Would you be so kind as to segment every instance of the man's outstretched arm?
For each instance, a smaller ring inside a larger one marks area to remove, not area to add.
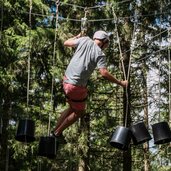
[[[116,79],[112,74],[110,74],[106,68],[100,68],[99,70],[101,75],[106,79],[113,83],[115,83],[123,87],[127,87],[128,86],[128,82],[129,81],[125,80],[124,81]]]

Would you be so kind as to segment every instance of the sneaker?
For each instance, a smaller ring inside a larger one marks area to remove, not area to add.
[[[56,135],[53,131],[52,134],[56,139],[56,141],[60,144],[67,144],[67,140],[66,142],[65,138],[62,133],[60,135]]]

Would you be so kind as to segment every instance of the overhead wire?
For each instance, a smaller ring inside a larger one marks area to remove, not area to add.
[[[75,4],[68,3],[64,2],[60,2],[61,5],[65,5],[75,7],[82,9],[86,8],[89,9],[93,9],[100,8],[108,6],[110,6],[114,3],[105,3],[107,4],[103,3],[102,4],[89,7],[82,6]],[[130,2],[130,0],[124,0],[120,2],[115,2],[115,4],[121,4],[126,2]]]
[[[166,50],[169,48],[167,47],[162,48],[164,49],[160,49],[154,52],[152,56],[151,54],[139,59],[133,60],[135,61],[131,63],[136,63],[145,59],[149,58],[158,53],[161,51]]]
[[[160,33],[155,35],[150,39],[148,43],[150,42],[155,38],[166,32],[167,32],[168,29],[163,30],[165,31],[160,32]],[[144,46],[142,45],[146,44],[146,42],[142,44],[140,44],[138,45],[133,48],[132,50],[134,50],[139,47]],[[127,53],[131,51],[131,49],[128,50],[123,53]],[[142,57],[141,59],[143,59]]]
[[[85,9],[89,10],[98,8],[107,7],[113,7],[114,4],[121,4],[126,2],[130,2],[130,0],[124,0],[120,2],[111,3],[107,3],[105,4],[101,3],[100,5],[91,6],[91,7],[76,5],[78,4],[73,4],[65,2],[60,2],[61,6],[61,7],[65,5],[67,5],[73,7],[74,9],[76,8],[80,8],[82,11],[82,9],[86,10]],[[170,14],[170,12],[164,12],[156,13],[156,11],[153,12],[155,13],[149,14],[136,15],[139,17],[155,16],[160,15]],[[106,21],[111,21],[115,19],[113,18],[104,18],[102,19],[91,19],[87,21],[91,22],[95,22]],[[71,18],[66,17],[68,18],[66,18],[61,16],[61,17],[58,18],[62,20],[72,21],[81,22],[81,19]],[[118,17],[119,20],[130,18],[133,18],[134,16],[129,16],[124,17]],[[45,17],[46,16],[50,16],[48,15],[41,14],[35,13],[31,13],[34,15],[41,16]],[[167,5],[167,6],[171,4],[170,3],[168,4]],[[141,5],[142,6],[143,6],[142,2]],[[54,1],[55,3],[55,0],[51,0]]]
[[[101,19],[89,19],[88,22],[97,22],[108,21],[112,21],[116,18],[103,18]],[[137,16],[142,17],[155,16],[160,15],[171,14],[168,12],[165,12],[161,13],[156,13],[143,15],[139,15]],[[81,22],[81,19],[71,18],[59,16],[59,20],[63,21],[61,20],[72,21]],[[31,14],[37,16],[48,17],[52,15],[50,12],[51,15],[47,14],[43,14],[37,13],[32,12]],[[134,17],[135,16],[128,16],[130,17],[126,16],[128,17],[118,17],[118,21],[121,20],[127,19],[130,18],[130,19]],[[27,14],[28,14],[28,12],[24,12]]]

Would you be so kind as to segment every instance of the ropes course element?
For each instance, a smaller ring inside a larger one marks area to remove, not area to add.
[[[124,60],[122,51],[120,41],[120,37],[119,36],[117,24],[115,22],[115,25],[117,37],[119,47],[120,57],[122,68],[125,81],[127,78],[126,79],[126,74],[124,65],[123,60]],[[115,13],[113,8],[112,7],[113,14],[116,21],[117,21],[117,17]]]
[[[4,9],[4,5],[2,2],[1,11],[1,17],[0,30],[0,47],[1,45],[2,41],[2,37],[3,25],[3,21],[4,11],[3,7]],[[2,121],[3,115],[2,113],[0,116],[0,137],[1,139],[3,125],[3,119]],[[1,146],[0,145],[0,147],[1,147]]]
[[[120,55],[120,59],[123,73],[124,77],[124,80],[127,80],[125,68],[123,60],[124,60],[122,51],[121,47],[119,34],[118,31],[118,27],[116,23],[115,24],[117,37],[119,49]],[[126,128],[127,122],[128,108],[128,95],[127,86],[126,89],[126,114],[124,115],[126,115],[125,119],[125,123],[124,124]],[[113,15],[116,21],[117,21],[117,17],[115,13],[114,8],[112,8]]]
[[[58,23],[58,19],[59,3],[60,5],[59,0],[56,0],[56,15],[55,32],[54,45],[53,49],[52,62],[52,73],[51,90],[51,98],[50,100],[51,110],[49,114],[48,131],[48,136],[43,137],[43,135],[40,139],[39,144],[38,155],[41,156],[43,156],[52,159],[56,157],[56,153],[57,147],[56,139],[55,137],[50,135],[51,119],[51,111],[53,114],[53,101],[54,85],[55,80],[54,75],[55,60],[56,50],[57,39]]]
[[[88,22],[103,22],[108,21],[112,21],[116,18],[104,18],[102,19],[89,19]],[[144,17],[153,16],[162,15],[171,14],[167,12],[162,12],[164,13],[156,13],[144,15],[137,15],[140,17]],[[66,18],[61,16],[60,18],[59,16],[59,20],[63,21],[62,20],[70,21],[81,22],[81,19],[70,18]],[[49,17],[49,15],[42,14],[36,13],[30,13],[35,16]],[[130,19],[134,17],[135,16],[130,16],[128,17],[118,17],[118,21],[126,19]],[[28,14],[28,12],[24,12],[27,14]]]
[[[132,47],[131,50],[130,57],[128,67],[128,72],[126,76],[125,68],[123,60],[124,60],[122,51],[120,41],[118,30],[117,24],[115,24],[117,37],[118,41],[120,56],[121,63],[124,77],[125,80],[129,80],[130,71],[131,63]],[[128,101],[129,103],[128,98],[128,87],[126,87],[126,102],[127,100],[126,105],[126,114],[125,121],[124,125],[126,126],[127,125],[128,109],[129,104]],[[117,22],[117,17],[115,13],[114,8],[112,8],[113,14],[114,17]],[[135,27],[135,23],[134,22],[134,27],[132,40],[134,40],[134,36],[136,25]]]
[[[154,144],[162,144],[167,143],[171,141],[171,132],[168,122],[164,121],[158,123],[156,123],[152,125],[152,129],[154,138]],[[160,77],[161,73],[161,54],[159,54],[159,58],[158,63],[159,66],[158,71],[159,82],[158,87],[159,91],[158,94],[159,92],[158,102],[159,112],[159,116],[158,120],[160,121],[161,119],[161,115],[160,117],[161,113],[160,111],[161,103],[161,75]],[[160,23],[162,19],[160,16]],[[161,28],[161,26],[159,27]],[[161,33],[161,29],[160,30]]]
[[[148,55],[142,58],[134,60],[135,61],[131,63],[136,63],[141,61],[145,59],[150,59],[148,58],[152,57],[151,53],[150,55]],[[169,48],[167,47],[160,49],[156,51],[153,53],[154,55],[161,52],[161,51],[166,50]]]
[[[101,8],[110,5],[108,4],[100,5],[92,7],[84,7],[73,4],[65,3],[60,3],[59,0],[56,0],[56,17],[53,17],[56,19],[55,34],[52,61],[52,67],[54,70],[55,64],[56,47],[57,41],[57,33],[58,21],[60,20],[58,19],[70,21],[69,20],[82,22],[81,23],[81,30],[82,34],[85,34],[87,30],[87,26],[88,22],[103,21],[110,21],[110,20],[114,21],[114,22],[116,26],[117,38],[119,42],[118,45],[119,45],[119,49],[122,67],[123,69],[124,80],[128,80],[130,76],[131,62],[132,58],[132,54],[133,50],[137,47],[131,47],[129,51],[130,51],[130,54],[128,66],[127,75],[126,75],[123,55],[121,46],[120,41],[117,24],[120,18],[117,17],[114,11],[114,8],[112,8],[114,18],[106,19],[88,20],[87,18],[88,10],[97,8]],[[59,9],[58,9],[60,4],[65,5],[67,4],[67,5],[84,9],[84,17],[80,20],[68,18],[59,17]],[[28,66],[28,73],[27,92],[27,113],[29,109],[29,96],[30,76],[30,71],[31,45],[31,15],[33,14],[37,15],[34,13],[32,13],[32,0],[30,0],[29,22],[30,27],[29,38],[29,47]],[[51,95],[50,104],[51,102],[52,112],[53,110],[53,104],[54,84],[54,73],[52,70],[52,80],[51,91]],[[127,125],[128,109],[128,91],[126,87],[126,98],[127,102],[126,109],[126,113],[125,126]],[[51,115],[52,114],[49,114],[48,131],[48,135],[50,135]],[[133,31],[132,40],[134,40],[135,33],[136,27],[137,22],[134,22],[134,27]],[[162,34],[162,32],[160,32],[160,34],[154,36],[153,38],[158,36]],[[130,1],[128,0],[126,1],[119,2],[117,3],[122,3]],[[43,15],[41,16],[45,16],[47,15]],[[129,18],[131,17],[127,17],[125,18]],[[140,46],[139,44],[138,48]],[[124,149],[126,148],[125,146]]]
[[[149,42],[150,42],[155,38],[168,31],[168,29],[166,29],[163,31],[158,34],[157,34],[151,38]],[[146,41],[145,43],[135,46],[134,49],[131,49],[124,52],[125,53],[129,52],[136,49],[137,48],[146,44]],[[143,36],[144,36],[144,35],[143,34]]]
[[[2,2],[1,11],[1,18],[0,31],[0,44],[1,46],[2,37],[3,23],[4,11],[3,7],[4,9],[4,4]]]
[[[126,127],[128,120],[128,112],[129,102],[128,91],[128,87],[126,87],[126,98],[127,102],[126,109],[125,124]],[[131,67],[132,55],[132,53],[134,49],[131,47],[130,50],[130,54],[128,66],[128,71],[126,80],[129,80]],[[134,41],[136,26],[136,21],[134,24],[133,33],[132,40],[133,42]],[[132,47],[133,43],[132,41],[131,45]]]
[[[87,7],[87,9],[93,9],[105,7],[109,6],[109,7],[113,5],[113,3],[108,3],[104,4],[96,5],[92,7]],[[85,9],[85,7],[74,4],[64,2],[60,2],[61,5],[66,5],[79,8],[81,9]],[[124,0],[120,2],[115,3],[117,4],[121,4],[126,2],[130,2],[130,0]]]
[[[31,53],[31,27],[32,29],[31,19],[32,5],[32,0],[29,0],[30,4],[29,15],[29,51],[27,64],[28,70],[27,85],[27,112],[28,114],[29,106],[29,96],[30,82],[30,67]]]
[[[88,27],[87,22],[87,18],[88,10],[86,7],[84,10],[85,13],[83,18],[81,18],[81,34],[82,36],[86,34]]]
[[[171,124],[171,63],[170,50],[169,45],[168,47],[168,60],[169,74],[169,78],[168,76],[169,82],[169,86],[168,84],[169,88],[169,121]],[[169,39],[171,35],[170,34],[170,29],[168,29],[168,37]]]
[[[59,3],[60,5],[59,0],[57,0],[56,3],[56,20],[55,24],[56,22],[55,31],[54,45],[53,50],[52,63],[52,67],[54,70],[55,62],[56,49],[57,39],[58,24],[58,15]],[[52,111],[53,113],[53,99],[54,85],[55,78],[54,77],[54,71],[52,74],[52,78],[51,93],[51,97],[50,104],[51,102]],[[51,120],[51,116],[49,113],[49,117],[48,130],[48,135],[50,135],[50,128]]]
[[[158,120],[160,121],[161,117],[160,119],[161,115],[160,117],[161,111],[160,112],[161,102],[161,76],[160,78],[161,72],[161,52],[160,54],[161,50],[159,53],[158,64],[159,68],[158,69],[158,84],[159,82],[158,87],[159,92],[157,93],[159,93],[158,98],[158,103],[159,109],[158,107],[159,111],[159,116]],[[161,24],[162,18],[160,15],[160,33],[161,31]],[[160,36],[160,41],[162,41],[161,37],[161,33]],[[162,11],[162,5],[160,10],[162,13],[161,9]]]
[[[35,124],[33,120],[29,119],[23,119],[19,121],[17,132],[15,139],[21,142],[31,142],[35,141],[34,133],[35,131]],[[27,63],[27,73],[28,71],[27,80],[27,105],[26,110],[28,117],[29,115],[29,95],[30,79],[30,68],[31,52],[31,27],[32,29],[31,20],[32,4],[32,0],[29,0],[29,47]]]

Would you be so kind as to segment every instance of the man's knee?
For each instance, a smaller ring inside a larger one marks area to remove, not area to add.
[[[79,119],[80,117],[84,116],[85,112],[85,110],[74,110],[74,112]]]

